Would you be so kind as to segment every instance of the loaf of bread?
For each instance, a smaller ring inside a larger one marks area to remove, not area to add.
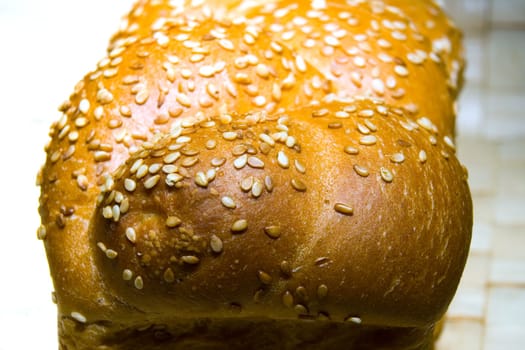
[[[455,99],[461,86],[463,63],[460,33],[433,1],[384,0],[380,1],[262,1],[258,0],[194,1],[139,0],[110,41],[107,56],[77,84],[71,97],[59,107],[63,116],[51,126],[46,163],[39,174],[41,224],[37,234],[44,242],[55,287],[60,349],[432,349],[436,324],[442,319],[459,283],[468,253],[472,226],[472,208],[465,170],[454,154]]]

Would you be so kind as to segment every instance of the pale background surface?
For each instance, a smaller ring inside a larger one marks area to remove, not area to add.
[[[446,4],[458,24],[465,29],[468,60],[467,83],[461,99],[459,122],[459,157],[468,166],[475,208],[474,235],[470,258],[461,286],[449,312],[449,320],[437,350],[522,350],[525,329],[525,0],[446,0]],[[0,174],[0,221],[3,226],[0,235],[0,350],[23,349],[57,349],[55,305],[50,301],[52,288],[42,243],[36,239],[38,189],[34,186],[36,173],[44,160],[43,146],[47,140],[48,125],[59,117],[57,107],[69,95],[77,81],[104,56],[107,40],[118,27],[120,17],[127,11],[132,0],[0,0],[0,103],[1,109],[0,148],[3,159]]]

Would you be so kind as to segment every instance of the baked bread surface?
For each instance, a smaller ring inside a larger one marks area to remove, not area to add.
[[[69,100],[60,107],[64,116],[51,127],[47,161],[39,175],[41,224],[39,235],[44,241],[55,288],[61,349],[123,349],[222,348],[292,348],[426,349],[432,346],[434,324],[442,317],[455,292],[468,252],[472,223],[472,208],[465,170],[456,158],[454,140],[455,97],[461,84],[462,59],[459,33],[433,2],[389,1],[268,2],[222,2],[184,3],[185,9],[167,1],[139,1],[109,44],[108,55],[76,87]]]

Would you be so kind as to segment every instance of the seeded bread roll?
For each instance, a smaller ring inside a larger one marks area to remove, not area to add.
[[[378,2],[313,2],[300,7],[290,2],[230,1],[191,2],[143,1],[136,4],[122,28],[111,40],[107,57],[77,85],[69,100],[61,106],[62,118],[51,126],[46,163],[39,175],[41,224],[37,234],[44,242],[55,287],[60,349],[339,349],[431,349],[435,324],[441,319],[457,287],[468,252],[472,223],[472,209],[465,171],[455,156],[453,103],[455,94],[449,89],[453,66],[462,64],[457,33],[434,4],[424,1],[417,5],[390,0],[383,6]],[[403,71],[396,81],[407,93],[396,97],[386,87],[382,94],[375,81]],[[396,33],[391,48],[382,47],[378,40],[390,26],[409,33],[405,41]],[[450,45],[444,52],[429,44],[449,30]],[[357,68],[344,65],[361,56],[366,64]],[[360,72],[362,85],[352,83],[352,72]],[[336,64],[343,63],[340,76],[329,70]],[[422,62],[411,62],[411,52],[416,52]],[[429,25],[428,13],[435,17],[436,25]],[[386,61],[383,48],[396,60]],[[311,39],[322,46],[303,45]]]

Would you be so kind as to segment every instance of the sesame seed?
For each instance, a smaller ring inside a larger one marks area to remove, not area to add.
[[[393,181],[393,175],[390,170],[386,169],[388,168],[381,167],[380,169],[380,173],[381,177],[385,182],[389,183]]]
[[[155,174],[159,172],[162,166],[162,165],[158,163],[153,163],[155,164],[150,165],[148,171],[151,174]]]
[[[234,77],[234,79],[233,79],[236,83],[244,85],[248,85],[252,82],[250,77],[245,73],[237,73]]]
[[[360,144],[368,146],[376,144],[377,140],[377,138],[373,135],[364,135],[366,136],[362,136],[359,141]]]
[[[133,272],[132,271],[128,269],[124,269],[122,273],[122,279],[126,281],[127,281],[131,280],[133,276]]]
[[[71,312],[70,316],[78,322],[81,323],[86,323],[87,321],[86,317],[80,313],[78,312]]]
[[[407,59],[412,63],[418,65],[422,64],[424,62],[425,58],[415,53],[408,53],[407,55]]]
[[[223,165],[225,163],[226,159],[227,158],[219,158],[215,157],[217,158],[213,158],[210,162],[211,165],[215,167],[219,167]]]
[[[115,251],[111,249],[107,249],[105,252],[107,258],[111,259],[115,259],[118,255],[119,254]]]
[[[378,113],[384,116],[386,116],[388,113],[388,108],[384,106],[377,106],[376,109]]]
[[[369,176],[369,172],[368,169],[362,166],[356,164],[356,165],[353,166],[354,171],[359,175],[363,177],[365,177]]]
[[[99,242],[98,241],[97,246],[101,251],[105,253],[107,249],[107,248],[103,242]]]
[[[283,50],[283,47],[274,41],[273,40],[270,44],[271,49],[276,53],[279,54],[281,54]]]
[[[128,227],[125,232],[125,235],[128,240],[132,243],[135,243],[137,238],[135,229],[131,227]]]
[[[218,99],[219,95],[219,89],[214,85],[210,83],[206,85],[206,90],[209,96],[215,99]]]
[[[259,169],[264,168],[265,164],[260,158],[253,156],[249,156],[247,162],[250,167]]]
[[[327,36],[325,36],[324,41],[327,45],[331,46],[336,47],[340,45],[340,41],[336,37],[329,35]]]
[[[136,182],[133,180],[129,178],[126,178],[124,181],[124,185],[125,189],[129,192],[133,192],[136,188]]]
[[[132,116],[132,112],[130,107],[125,105],[124,105],[119,108],[119,113],[124,117],[128,117],[128,118]]]
[[[236,208],[236,204],[234,200],[231,197],[227,196],[223,196],[221,199],[221,203],[227,208],[231,209],[235,209]]]
[[[294,303],[293,295],[288,291],[287,291],[283,294],[282,299],[282,303],[288,308],[292,308]]]
[[[137,171],[136,172],[136,176],[139,180],[140,179],[147,175],[149,167],[145,164],[143,164],[139,166]]]
[[[437,128],[433,124],[428,117],[422,117],[417,120],[417,124],[427,130],[432,132],[433,131]]]
[[[359,111],[358,116],[361,117],[366,117],[364,118],[372,117],[374,115],[374,111],[370,109],[367,109]]]
[[[347,317],[345,320],[345,322],[348,322],[356,324],[361,324],[362,322],[361,318],[360,317],[352,316],[351,317]]]
[[[197,185],[201,187],[207,187],[208,185],[208,179],[205,173],[201,171],[199,171],[195,176],[194,180]]]
[[[135,161],[130,169],[130,173],[132,174],[136,173],[141,165],[143,164],[144,160],[141,158],[140,158]]]
[[[338,111],[335,113],[335,117],[341,119],[346,119],[350,117],[350,114],[348,112],[344,111]]]
[[[38,228],[37,233],[37,238],[40,240],[44,240],[47,236],[47,230],[45,226],[42,225]]]
[[[105,208],[104,206],[102,213],[103,217],[107,219],[111,219],[113,216],[113,211],[111,207],[112,206],[106,206]]]
[[[217,171],[214,169],[209,169],[206,173],[206,177],[208,181],[209,182],[213,181],[215,178],[217,174]]]
[[[305,192],[307,189],[306,185],[301,180],[297,179],[292,179],[291,182],[292,187],[296,190],[300,192]]]
[[[150,189],[154,187],[158,182],[160,178],[160,175],[156,175],[149,178],[145,181],[144,182],[144,186],[146,189]]]
[[[270,176],[266,176],[264,181],[265,185],[266,188],[268,192],[272,192],[273,188],[273,181],[271,177]]]
[[[385,87],[383,81],[380,79],[373,79],[372,82],[372,87],[373,91],[377,93],[379,95],[383,95],[385,92]]]
[[[264,228],[264,231],[270,238],[275,239],[279,238],[281,234],[281,229],[280,227],[275,225],[271,225]]]
[[[233,148],[232,153],[235,156],[240,156],[246,153],[248,149],[248,147],[244,144],[241,144],[237,145]]]
[[[391,34],[394,39],[401,41],[405,41],[407,38],[407,37],[404,33],[397,31],[393,31]]]
[[[267,78],[269,77],[270,72],[268,66],[264,64],[258,64],[255,69],[256,70],[256,74],[262,78],[266,79]]]
[[[120,217],[120,207],[118,205],[114,205],[112,208],[112,216],[114,221],[117,222],[119,221]]]
[[[167,227],[172,228],[174,228],[180,226],[182,222],[182,220],[176,216],[168,216],[165,223]]]
[[[165,183],[169,186],[171,187],[174,186],[185,177],[179,174],[171,173],[172,174],[168,174],[166,177]]]
[[[205,65],[206,66],[201,66],[199,70],[199,74],[203,77],[212,77],[215,73],[215,69],[213,66]]]
[[[317,291],[317,295],[319,299],[325,299],[328,294],[328,287],[324,284],[322,284],[318,286]]]
[[[136,289],[142,290],[144,286],[143,280],[141,276],[137,276],[134,281],[134,285]]]
[[[427,160],[427,155],[425,151],[423,150],[422,149],[419,153],[418,157],[420,162],[423,163],[425,163]]]
[[[189,69],[185,68],[180,70],[180,73],[183,78],[187,80],[188,79],[192,76],[192,71]]]
[[[287,147],[292,148],[296,145],[296,141],[295,137],[292,136],[288,136],[286,139],[285,143]]]
[[[201,62],[206,56],[202,54],[198,53],[200,54],[194,54],[190,56],[190,62],[195,63]],[[213,70],[213,67],[212,68]]]
[[[247,220],[243,219],[241,219],[234,222],[231,227],[231,231],[235,233],[241,232],[246,230],[248,226]]]
[[[114,96],[108,90],[103,88],[103,89],[98,90],[96,98],[99,103],[105,105],[103,104],[108,104],[112,102],[114,98]]]
[[[184,263],[191,265],[194,265],[199,264],[200,260],[197,256],[189,255],[185,255],[187,256],[182,256],[181,259]]]
[[[304,164],[298,160],[296,159],[294,162],[295,167],[298,172],[302,174],[305,174],[306,170],[306,168]]]
[[[90,104],[89,100],[85,99],[82,99],[79,104],[79,108],[78,106],[79,111],[83,114],[87,114],[88,113],[90,108]]]
[[[126,196],[122,201],[122,202],[120,206],[120,211],[123,215],[124,214],[129,210],[129,200]]]
[[[450,147],[453,150],[457,149],[456,148],[456,147],[451,137],[447,135],[443,139],[446,145]]]
[[[231,131],[227,132],[225,132],[223,133],[223,137],[225,140],[232,141],[236,139],[237,139],[238,135],[237,132]]]
[[[396,65],[394,68],[394,72],[398,75],[402,77],[404,77],[408,76],[408,71],[406,67],[401,65]]]
[[[280,166],[285,169],[289,168],[290,165],[289,160],[285,153],[283,151],[279,151],[277,157],[277,161],[279,165]]]
[[[365,135],[370,134],[370,130],[364,125],[360,123],[358,123],[357,126],[358,131],[362,134]]]
[[[272,280],[273,280],[271,276],[267,273],[261,270],[260,269],[257,273],[257,276],[259,280],[262,284],[267,285],[271,284]]]
[[[365,67],[366,63],[365,59],[363,57],[357,56],[355,56],[353,61],[354,65],[360,68],[361,68]]]
[[[73,131],[69,133],[68,138],[70,142],[76,142],[78,140],[79,136],[79,135],[78,131]]]
[[[187,168],[194,166],[199,160],[199,158],[197,157],[188,157],[184,159],[181,164],[184,167],[189,167]]]
[[[214,235],[212,235],[210,239],[210,247],[213,252],[218,254],[222,252],[223,250],[223,242],[218,236]]]
[[[253,184],[251,190],[252,196],[256,198],[260,197],[263,191],[264,187],[263,183],[256,179]]]
[[[353,208],[350,206],[346,204],[340,203],[336,203],[334,206],[334,210],[339,213],[346,215],[353,215]]]
[[[394,153],[390,158],[391,161],[395,163],[400,163],[404,162],[405,158],[405,156],[401,153]]]
[[[191,107],[191,100],[186,94],[180,93],[176,95],[176,101],[180,104],[185,107]]]
[[[251,177],[247,177],[241,180],[240,186],[242,190],[246,192],[250,191],[253,185],[254,179],[253,181],[253,177],[249,176]]]
[[[275,144],[275,142],[272,137],[267,134],[263,133],[262,132],[259,136],[259,139],[264,142],[273,147]]]
[[[347,146],[344,148],[344,152],[350,155],[355,155],[359,154],[359,150],[356,148],[352,146]]]
[[[303,73],[306,72],[307,68],[306,63],[303,57],[299,55],[297,55],[295,60],[296,66],[299,71]]]
[[[135,97],[135,102],[139,105],[143,105],[149,98],[149,92],[148,90],[144,88],[145,89],[140,90]]]
[[[256,96],[253,100],[253,104],[258,107],[261,107],[265,105],[266,103],[266,98],[264,96],[258,95],[260,96]]]
[[[85,126],[89,123],[89,120],[87,118],[83,117],[80,117],[75,120],[75,125],[77,128],[81,128]]]
[[[308,310],[305,306],[301,304],[298,304],[294,306],[294,311],[299,315],[306,315],[308,314]]]
[[[364,123],[368,129],[372,132],[376,132],[378,130],[376,126],[371,120],[367,119],[366,120],[365,118]]]
[[[164,163],[169,164],[170,164],[174,162],[180,158],[181,154],[180,152],[174,152],[167,154],[163,159]]]
[[[275,83],[272,86],[272,91],[271,96],[272,94],[272,98],[275,102],[279,102],[281,100],[282,96],[282,92],[281,87],[279,84]]]
[[[137,76],[133,75],[129,75],[124,77],[122,82],[123,82],[124,85],[132,85],[138,83],[140,80],[141,79]]]
[[[303,300],[304,300],[308,299],[308,295],[305,287],[303,286],[298,286],[295,291],[296,296],[300,299]]]
[[[243,155],[234,160],[233,164],[236,169],[242,169],[247,164],[248,160],[248,156],[246,154],[244,155]]]
[[[87,176],[83,175],[79,175],[77,178],[77,184],[80,189],[84,191],[88,188],[89,184],[89,182]]]

